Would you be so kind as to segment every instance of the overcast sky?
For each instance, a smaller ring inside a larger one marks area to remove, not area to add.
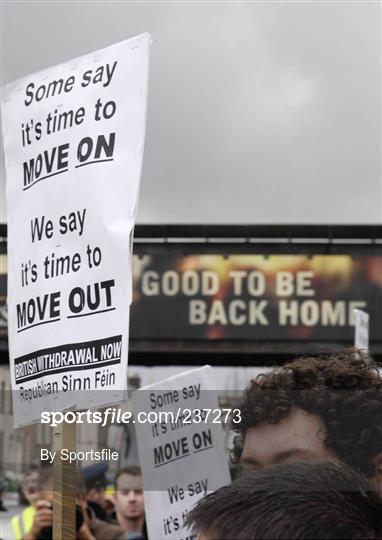
[[[341,223],[381,222],[381,4],[377,2],[214,2],[192,3],[148,2],[12,2],[2,3],[2,84],[36,71],[147,31],[153,36],[145,154],[138,217],[139,223]],[[2,172],[0,221],[5,221],[4,176]]]

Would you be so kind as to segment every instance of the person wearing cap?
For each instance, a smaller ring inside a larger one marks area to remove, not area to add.
[[[104,521],[108,521],[108,516],[105,510],[106,503],[105,496],[105,491],[107,487],[107,482],[106,473],[108,466],[106,462],[101,462],[89,466],[82,469],[81,473],[85,489],[85,497],[88,504],[88,507],[92,509],[97,518]]]

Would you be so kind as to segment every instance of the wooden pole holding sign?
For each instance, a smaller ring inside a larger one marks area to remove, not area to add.
[[[76,462],[62,461],[60,454],[62,449],[66,449],[69,451],[75,451],[76,447],[76,423],[70,423],[64,422],[53,429],[53,450],[57,452],[54,462],[53,469],[53,488],[54,492],[53,509],[53,540],[75,540],[76,534]]]

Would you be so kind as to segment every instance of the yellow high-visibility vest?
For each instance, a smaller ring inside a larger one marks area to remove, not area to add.
[[[36,514],[36,510],[34,506],[29,506],[24,509],[21,513],[13,517],[11,521],[12,528],[14,540],[22,540],[23,536],[25,536],[32,529],[35,515]]]

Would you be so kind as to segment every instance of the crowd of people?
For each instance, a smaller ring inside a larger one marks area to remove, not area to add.
[[[382,374],[373,360],[357,351],[310,358],[301,358],[261,375],[250,382],[241,404],[242,422],[232,426],[236,433],[231,455],[235,468],[232,483],[208,495],[197,503],[189,514],[188,524],[195,538],[202,540],[338,539],[382,538]],[[77,492],[78,514],[77,539],[82,540],[125,540],[146,538],[144,503],[141,472],[137,466],[118,471],[112,491],[108,489],[102,477],[83,474]],[[45,479],[33,471],[24,478],[23,493],[30,504],[22,514],[13,518],[15,540],[49,540],[52,531],[51,476]]]
[[[108,486],[106,477],[103,469],[97,465],[88,467],[81,472],[77,481],[76,506],[76,540],[146,540],[146,533],[144,503],[141,470],[136,466],[131,466],[120,470],[116,476],[113,486]],[[14,540],[51,540],[53,535],[53,472],[51,468],[45,468],[39,471],[34,469],[28,472],[24,477],[21,488],[21,493],[26,502],[26,507],[20,514],[13,517],[12,524]]]

